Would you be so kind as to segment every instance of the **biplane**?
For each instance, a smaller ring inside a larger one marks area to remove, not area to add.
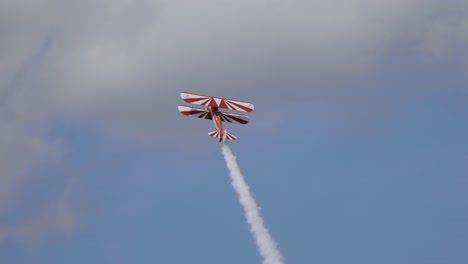
[[[186,116],[192,116],[213,121],[216,130],[208,133],[208,135],[219,139],[219,142],[225,142],[227,139],[236,141],[237,137],[223,129],[222,122],[246,124],[248,123],[248,116],[246,115],[234,112],[221,111],[220,109],[225,109],[239,112],[252,112],[255,106],[251,103],[242,101],[195,94],[182,92],[180,97],[187,103],[195,105],[204,106],[205,108],[181,105],[178,108],[181,113]]]

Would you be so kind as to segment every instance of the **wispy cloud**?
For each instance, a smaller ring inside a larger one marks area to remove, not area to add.
[[[34,206],[41,207],[41,210],[29,217],[21,219],[12,223],[0,225],[0,243],[9,240],[15,240],[27,246],[32,247],[40,246],[44,238],[51,234],[70,235],[74,234],[79,226],[82,220],[81,212],[76,200],[77,184],[77,178],[73,177],[69,177],[63,189],[59,195],[51,197],[50,202],[39,202],[28,200],[26,202],[30,203]],[[8,212],[14,214],[17,210],[13,208]],[[24,213],[19,214],[24,215]]]
[[[255,0],[224,1],[206,0],[197,1],[139,0],[134,1],[86,0],[77,2],[44,0],[23,0],[0,2],[0,171],[0,210],[15,203],[21,186],[18,182],[29,179],[29,167],[63,157],[59,148],[46,139],[48,121],[52,119],[83,120],[96,123],[109,132],[123,134],[132,139],[148,138],[158,139],[168,134],[178,134],[180,130],[174,119],[178,114],[175,105],[178,100],[178,92],[185,90],[251,100],[255,98],[287,104],[289,99],[310,97],[325,92],[332,97],[344,87],[337,84],[371,76],[375,70],[384,68],[388,58],[395,54],[413,54],[416,59],[432,57],[435,65],[447,58],[456,57],[467,58],[468,35],[468,3],[464,1],[445,2],[430,0],[376,2],[369,0],[335,1],[275,1]],[[37,229],[28,226],[42,226],[45,231],[50,226],[45,216],[36,218],[24,227],[1,229],[4,237],[18,237]],[[344,91],[343,102],[357,98],[372,100],[373,95],[366,89],[356,87],[351,91]],[[364,110],[379,114],[385,106],[375,102]],[[409,86],[408,91],[422,88]],[[43,215],[56,215],[48,211]]]
[[[190,90],[226,96],[246,97],[260,96],[278,100],[286,89],[291,96],[320,94],[329,85],[367,77],[377,69],[384,67],[388,56],[402,50],[416,54],[414,58],[425,58],[428,54],[438,59],[443,54],[460,53],[468,42],[465,29],[468,25],[466,12],[468,5],[462,2],[442,4],[438,1],[394,1],[376,4],[369,0],[331,2],[327,1],[238,1],[234,2],[208,0],[183,2],[177,1],[81,1],[79,5],[52,4],[51,0],[33,1],[40,9],[29,9],[30,0],[4,6],[5,18],[11,27],[0,32],[6,43],[0,49],[2,67],[9,72],[3,79],[7,79],[47,41],[49,49],[34,74],[34,89],[28,84],[29,90],[41,91],[31,98],[23,93],[25,108],[33,108],[37,113],[64,118],[80,118],[97,121],[104,126],[148,136],[157,136],[170,129],[160,123],[172,123],[173,117],[166,113],[177,99],[177,91]],[[352,92],[346,92],[348,100],[372,97],[368,90],[356,86]],[[42,23],[21,23],[20,17],[30,17]],[[379,104],[373,104],[374,112],[378,112]]]

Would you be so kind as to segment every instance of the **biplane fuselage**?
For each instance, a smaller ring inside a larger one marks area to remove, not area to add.
[[[206,108],[202,108],[179,105],[179,111],[186,116],[195,116],[199,118],[212,120],[216,130],[208,133],[209,136],[218,138],[220,142],[224,142],[228,139],[236,141],[237,137],[223,129],[223,122],[246,124],[248,123],[248,117],[242,114],[229,112],[223,112],[219,110],[221,108],[235,111],[252,112],[254,108],[253,104],[247,102],[213,97],[188,93],[181,93],[181,97],[185,102],[202,106],[206,106]]]
[[[208,106],[207,108],[210,113],[211,113],[213,122],[216,129],[220,135],[220,142],[225,142],[226,140],[226,134],[223,128],[221,114],[218,109],[219,108],[215,107]]]

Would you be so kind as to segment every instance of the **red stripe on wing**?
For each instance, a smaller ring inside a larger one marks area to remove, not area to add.
[[[189,93],[181,93],[181,96],[184,101],[188,103],[201,105],[206,106],[216,107],[238,111],[253,112],[254,108],[253,104],[248,102],[237,100],[228,99],[208,96],[196,94]]]
[[[243,119],[231,116],[228,117],[230,118],[237,122],[241,124],[246,124],[249,122]]]
[[[229,105],[229,108],[227,109],[235,110],[239,111],[238,107],[239,108],[246,112],[252,112],[253,110],[253,108],[243,105],[238,102],[230,100],[225,100],[227,105]]]
[[[245,115],[233,113],[221,112],[221,115],[222,121],[232,123],[233,121],[242,124],[246,124],[250,121],[248,121],[248,117]]]
[[[208,119],[211,120],[212,118],[212,116],[210,112],[205,109],[197,108],[186,106],[180,105],[179,108],[179,110],[183,115],[188,116],[194,116],[200,118]]]

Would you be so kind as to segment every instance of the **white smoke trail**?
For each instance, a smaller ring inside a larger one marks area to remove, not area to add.
[[[246,220],[250,226],[250,230],[254,237],[259,251],[264,260],[263,264],[284,264],[282,255],[278,249],[276,243],[272,238],[268,230],[264,225],[264,221],[261,216],[255,201],[250,192],[249,187],[245,181],[235,158],[227,144],[222,144],[222,152],[229,170],[232,184],[239,196],[239,199],[244,209]]]

